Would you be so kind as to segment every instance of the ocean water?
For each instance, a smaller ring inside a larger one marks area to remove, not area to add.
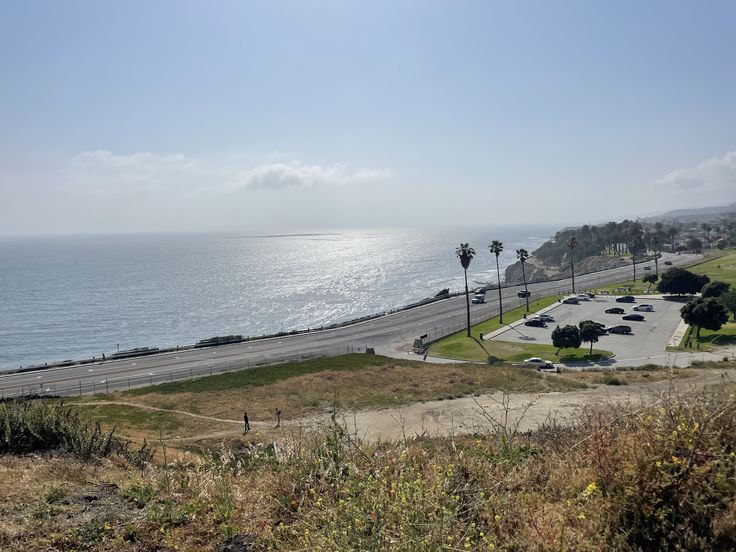
[[[514,250],[523,247],[531,252],[557,229],[553,227],[528,225],[417,230],[336,231],[293,235],[263,236],[229,235],[142,235],[0,238],[0,369],[73,358],[84,358],[140,346],[168,346],[192,344],[206,337],[231,334],[254,335],[325,325],[395,308],[433,295],[443,288],[462,289],[463,273],[454,251],[460,242],[469,242],[478,252],[468,271],[469,283],[496,282],[495,262],[486,247],[494,238],[503,241],[505,249],[500,258],[501,271],[516,260]]]

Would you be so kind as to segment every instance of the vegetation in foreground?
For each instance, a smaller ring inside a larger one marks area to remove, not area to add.
[[[733,549],[736,545],[736,422],[734,385],[721,385],[717,390],[665,395],[649,406],[634,405],[584,410],[574,425],[563,427],[550,422],[533,434],[519,434],[513,425],[487,415],[488,431],[467,437],[419,438],[398,443],[366,444],[334,419],[317,433],[302,436],[280,446],[232,441],[217,451],[137,468],[116,454],[86,462],[60,454],[26,457],[7,454],[0,456],[0,504],[4,521],[0,529],[0,547],[10,551],[36,549],[89,550],[225,550],[226,545],[251,550],[688,550]]]

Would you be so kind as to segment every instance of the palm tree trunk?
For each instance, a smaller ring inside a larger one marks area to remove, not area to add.
[[[470,313],[470,308],[469,295],[467,279],[467,271],[468,270],[464,269],[465,277],[465,290],[466,298],[467,320],[467,337],[471,338]]]
[[[529,312],[529,295],[525,274],[525,263],[523,262],[521,263],[522,267],[522,271],[524,287],[525,291],[526,307],[526,312]]]
[[[592,355],[593,342],[591,340],[589,354]]]
[[[632,256],[633,275],[633,280],[631,281],[635,282],[636,280],[636,268],[635,259],[633,255]]]
[[[655,259],[654,257],[655,263],[655,273],[658,277],[658,254],[656,250],[655,252]]]
[[[572,284],[572,292],[574,295],[575,291],[575,280],[574,265],[573,254],[571,249],[570,260],[571,264]]]
[[[497,273],[498,288],[499,302],[499,307],[500,313],[499,318],[499,322],[503,325],[503,316],[502,299],[502,295],[500,279],[500,271],[498,258],[498,254],[496,255]]]

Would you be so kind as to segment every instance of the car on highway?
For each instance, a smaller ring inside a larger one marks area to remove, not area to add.
[[[562,300],[563,305],[564,304],[579,304],[580,300],[575,297],[569,297]]]
[[[625,312],[624,308],[618,307],[612,307],[607,309],[603,312],[610,314],[624,314]]]
[[[473,297],[472,302],[474,304],[481,304],[485,303],[485,292],[476,292]]]
[[[649,312],[653,312],[655,310],[654,309],[653,305],[649,304],[639,304],[632,308],[635,311]]]
[[[516,295],[520,298],[524,298],[532,296],[530,295],[532,294],[528,291],[519,291]]]
[[[532,357],[524,360],[523,363],[525,365],[530,365],[539,366],[547,368],[552,368],[554,364],[550,361],[546,360],[539,357]]]
[[[651,266],[645,266],[644,269],[645,271],[649,271],[651,270]]]
[[[669,266],[672,265],[672,261],[667,260],[663,262],[665,263],[664,264]]]
[[[605,328],[605,331],[610,334],[631,334],[631,327],[626,325],[616,325]]]
[[[636,302],[636,301],[635,297],[628,295],[627,296],[623,296],[619,297],[616,298],[616,302],[623,303],[632,303]]]
[[[534,327],[547,327],[546,323],[539,319],[528,319],[524,324],[525,326]]]
[[[633,314],[629,314],[622,317],[623,320],[632,321],[642,321],[646,318],[642,315],[637,313],[631,313]]]

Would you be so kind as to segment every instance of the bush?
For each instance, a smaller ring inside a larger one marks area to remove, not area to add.
[[[106,456],[114,450],[124,450],[125,446],[113,436],[114,429],[109,432],[102,432],[99,423],[80,421],[77,415],[61,404],[56,406],[42,400],[29,402],[11,402],[0,405],[0,454],[7,453],[20,454],[56,450],[66,451],[84,459],[88,459],[94,456]]]

